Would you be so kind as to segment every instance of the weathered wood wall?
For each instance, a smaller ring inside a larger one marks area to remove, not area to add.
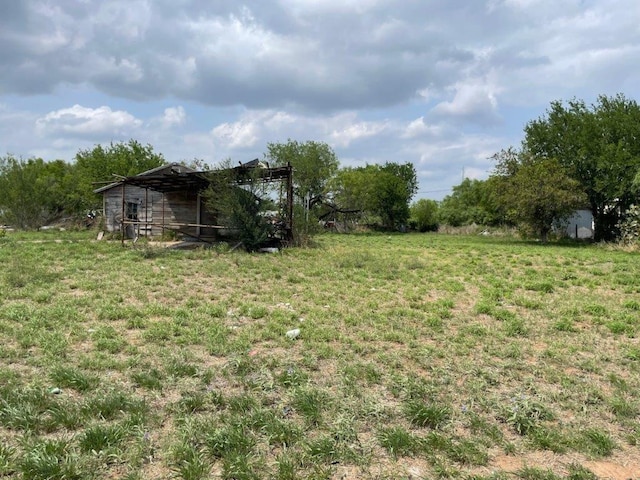
[[[135,226],[136,232],[140,235],[148,236],[153,235],[159,235],[163,232],[161,227],[153,227],[144,225],[147,222],[155,222],[161,219],[154,214],[155,205],[161,206],[162,202],[162,193],[144,189],[136,186],[126,185],[124,200],[125,204],[129,202],[138,204],[138,220],[140,224]],[[112,187],[108,190],[103,192],[103,207],[107,232],[120,232],[123,213],[122,203],[123,199],[122,192],[122,185]],[[127,226],[127,236],[132,236],[134,226]]]
[[[132,237],[136,234],[144,236],[160,236],[163,232],[162,225],[195,237],[213,237],[217,234],[214,229],[194,226],[200,224],[211,225],[215,224],[216,218],[207,211],[204,200],[195,192],[170,192],[165,194],[152,190],[126,184],[124,195],[125,204],[129,202],[138,204],[138,225],[127,225],[126,230],[127,237]],[[120,232],[123,208],[122,207],[122,185],[117,185],[103,192],[103,206],[106,224],[107,232]]]
[[[183,191],[179,192],[170,192],[165,194],[165,223],[207,225],[215,225],[216,220],[214,216],[206,210],[205,200],[196,192],[190,191]],[[215,235],[213,229],[208,229],[203,227],[191,226],[180,226],[179,230],[191,236],[198,237],[211,237]],[[154,208],[154,215],[157,215],[158,209]]]

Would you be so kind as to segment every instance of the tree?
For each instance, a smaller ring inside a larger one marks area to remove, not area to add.
[[[412,224],[412,228],[416,228],[419,232],[437,231],[438,227],[438,210],[439,206],[437,201],[428,199],[421,199],[411,205],[410,210],[410,223]]]
[[[481,180],[465,178],[459,185],[453,187],[452,194],[445,197],[440,204],[439,213],[439,219],[441,223],[456,227],[464,225],[469,225],[474,223],[478,225],[498,225],[504,222],[504,216],[493,200],[492,191],[493,189],[492,180]]]
[[[381,171],[389,173],[402,180],[406,193],[407,198],[409,202],[418,191],[418,185],[417,174],[414,166],[412,163],[408,162],[404,164],[400,164],[393,162],[387,162],[381,167]]]
[[[309,141],[302,143],[290,139],[285,143],[267,143],[266,160],[278,166],[284,166],[290,163],[294,170],[294,188],[295,194],[301,204],[308,206],[313,198],[326,193],[326,186],[330,178],[334,176],[338,169],[339,163],[335,154],[329,145],[321,142]]]
[[[342,209],[349,210],[358,210],[364,213],[371,210],[373,189],[371,187],[375,173],[375,169],[368,167],[347,167],[341,168],[330,182],[328,187],[329,193],[334,203]]]
[[[75,197],[74,202],[80,211],[98,208],[99,200],[93,192],[98,182],[106,182],[118,180],[113,175],[126,176],[132,176],[163,165],[165,161],[163,155],[154,153],[152,145],[143,146],[133,139],[126,143],[112,143],[107,147],[98,144],[90,150],[81,150],[76,154],[75,173],[77,180],[77,185],[74,191]]]
[[[8,156],[0,160],[0,210],[4,222],[11,224],[18,228],[25,229],[37,228],[50,222],[61,216],[67,203],[66,192],[70,177],[70,166],[61,160],[48,163],[38,158],[25,160]]]
[[[594,218],[596,240],[610,240],[616,237],[621,216],[634,201],[633,180],[640,167],[640,107],[635,101],[626,99],[622,94],[614,97],[600,96],[596,104],[588,107],[583,100],[570,100],[566,105],[559,101],[553,102],[545,116],[531,122],[525,128],[524,149],[533,156],[557,160],[570,176],[579,182],[581,190],[585,192]]]
[[[498,153],[494,157],[498,164],[493,175],[496,198],[503,208],[508,218],[520,227],[524,232],[537,235],[542,242],[546,242],[553,226],[567,219],[586,199],[581,191],[579,182],[570,177],[558,161],[552,158],[539,158],[523,153],[517,154],[512,149]]]
[[[387,163],[383,165],[368,165],[364,167],[348,167],[340,170],[330,185],[334,202],[343,209],[360,210],[365,214],[376,218],[385,229],[397,229],[407,224],[410,215],[409,208],[410,201],[417,189],[416,171],[411,163],[401,165],[394,163]]]
[[[303,143],[290,139],[285,143],[268,143],[265,158],[272,166],[285,166],[289,164],[293,167],[294,205],[293,214],[294,218],[293,227],[294,242],[300,246],[308,243],[310,236],[319,231],[318,218],[320,201],[327,192],[327,184],[337,171],[339,163],[334,151],[326,143],[309,141]]]
[[[375,176],[372,186],[373,190],[371,197],[373,200],[372,211],[378,215],[381,219],[383,227],[390,230],[401,229],[405,227],[408,222],[410,214],[409,207],[411,196],[405,180],[386,169],[383,166]]]

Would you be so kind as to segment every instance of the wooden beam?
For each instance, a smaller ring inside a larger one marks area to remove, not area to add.
[[[124,247],[125,233],[125,222],[124,224],[125,218],[125,193],[126,183],[122,181],[122,202],[121,209],[122,207],[121,214],[121,243]]]

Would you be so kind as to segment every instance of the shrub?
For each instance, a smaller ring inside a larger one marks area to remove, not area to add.
[[[620,230],[620,241],[625,245],[636,245],[640,240],[640,205],[632,205],[625,213],[624,220],[617,225]]]

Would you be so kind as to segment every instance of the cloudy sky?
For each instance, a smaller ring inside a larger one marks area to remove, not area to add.
[[[622,94],[640,101],[640,2],[636,0],[0,0],[0,154],[72,161],[78,150],[133,138],[163,154],[168,161],[201,159],[213,165],[229,157],[235,162],[263,156],[268,142],[284,142],[288,139],[323,141],[333,147],[344,167],[389,161],[414,163],[419,175],[420,197],[441,199],[464,177],[485,178],[493,166],[488,157],[501,148],[520,144],[525,123],[544,114],[551,101],[579,98],[591,103],[601,94]]]

